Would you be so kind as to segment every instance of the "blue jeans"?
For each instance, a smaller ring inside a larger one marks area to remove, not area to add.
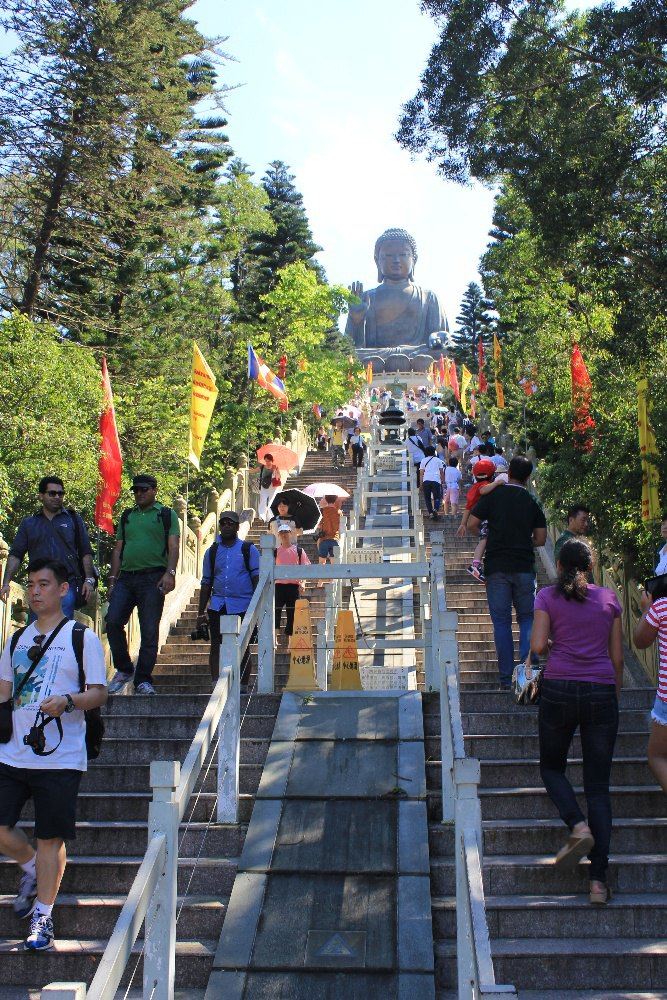
[[[520,633],[519,660],[525,660],[530,648],[530,638],[533,620],[535,591],[535,572],[516,572],[512,573],[494,572],[486,576],[486,586],[489,611],[492,620],[501,686],[510,686],[514,664],[514,642],[512,632],[512,607],[514,606]]]
[[[115,669],[126,674],[134,674],[135,688],[144,681],[150,681],[157,657],[160,622],[164,604],[164,596],[158,589],[157,585],[166,571],[158,568],[135,573],[121,573],[112,591],[106,618],[106,631]],[[141,639],[140,649],[135,671],[129,655],[125,628],[135,607],[138,611]]]
[[[606,882],[612,822],[611,802],[609,788],[611,767],[619,719],[617,696],[614,685],[571,680],[545,679],[542,683],[538,718],[540,753],[540,772],[547,792],[563,820],[570,829],[585,819],[566,774],[567,756],[575,731],[579,728],[582,748],[584,792],[587,804],[589,825],[595,841],[590,853],[590,879]]]
[[[425,481],[422,486],[425,503],[429,514],[437,513],[441,507],[442,501],[442,488],[440,482],[430,481]]]

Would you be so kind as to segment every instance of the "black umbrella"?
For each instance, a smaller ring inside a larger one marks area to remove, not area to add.
[[[288,517],[292,518],[298,527],[302,528],[304,532],[309,532],[315,529],[321,518],[321,510],[316,499],[308,495],[301,490],[294,488],[280,491],[276,494],[270,506],[273,513],[278,517],[278,503],[287,503],[289,510]]]
[[[349,429],[353,428],[358,425],[358,422],[351,418],[347,416],[343,415],[337,415],[332,418],[332,424],[341,423],[343,429]]]

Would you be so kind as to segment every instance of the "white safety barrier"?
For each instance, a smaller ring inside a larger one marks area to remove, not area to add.
[[[476,1000],[489,997],[517,998],[514,986],[496,984],[486,917],[482,870],[483,846],[481,807],[478,793],[480,767],[478,759],[466,756],[460,706],[458,672],[457,613],[447,609],[443,537],[441,533],[432,533],[431,609],[432,675],[439,678],[441,721],[442,800],[443,822],[453,824],[456,878],[457,949],[458,1000]]]

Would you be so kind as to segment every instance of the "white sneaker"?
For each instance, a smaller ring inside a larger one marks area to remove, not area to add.
[[[25,872],[22,875],[18,894],[13,903],[13,909],[16,916],[20,919],[24,919],[33,912],[36,900],[37,892],[37,884],[36,877],[29,873]]]
[[[139,684],[136,688],[136,694],[143,695],[155,695],[156,693],[155,689],[151,682],[145,681]]]
[[[133,678],[133,674],[125,673],[120,671],[116,671],[108,686],[108,694],[114,694],[120,692]]]

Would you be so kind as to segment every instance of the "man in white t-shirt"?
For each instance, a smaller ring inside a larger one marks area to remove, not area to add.
[[[28,590],[30,606],[37,620],[6,644],[0,657],[0,703],[13,699],[12,734],[8,742],[0,744],[0,851],[17,862],[23,870],[19,892],[14,902],[14,911],[20,919],[33,914],[25,949],[39,951],[53,947],[54,936],[52,910],[66,865],[65,840],[75,836],[76,808],[80,779],[87,766],[85,711],[104,705],[107,699],[105,658],[101,643],[89,628],[83,632],[83,670],[86,690],[81,690],[73,633],[78,624],[63,617],[61,602],[68,590],[68,570],[61,562],[40,558],[28,566]],[[32,797],[34,802],[36,853],[23,831],[16,828],[24,803]],[[45,742],[41,747],[35,735]]]
[[[425,457],[422,443],[417,436],[415,426],[410,426],[406,440],[406,444],[417,474],[417,480],[419,483],[419,470],[421,463]]]
[[[442,491],[445,479],[445,464],[436,456],[434,447],[426,447],[425,456],[420,466],[420,476],[422,489],[427,510],[433,520],[438,520],[439,512],[442,502]]]

